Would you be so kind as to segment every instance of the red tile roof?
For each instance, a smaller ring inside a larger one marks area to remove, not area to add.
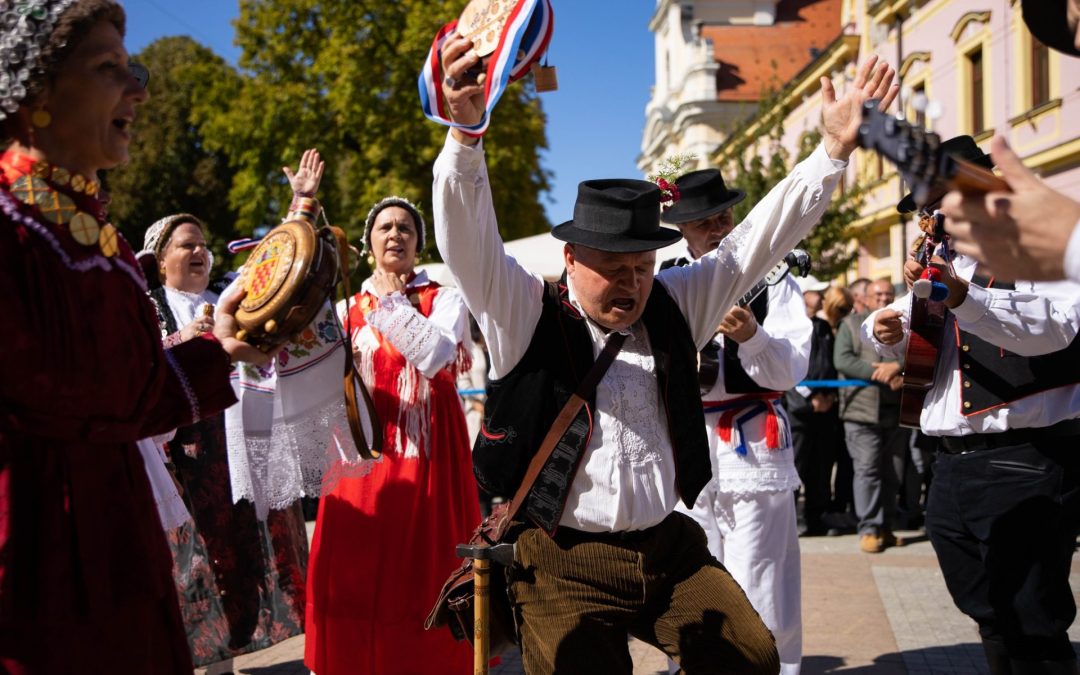
[[[720,66],[717,76],[718,101],[752,101],[760,99],[764,91],[779,89],[814,59],[811,49],[821,50],[833,41],[840,33],[841,0],[782,0],[777,4],[776,24],[768,26],[705,25],[701,34],[713,41],[715,57]]]

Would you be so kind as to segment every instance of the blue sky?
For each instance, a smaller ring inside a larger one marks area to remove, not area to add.
[[[553,0],[556,26],[549,54],[551,64],[558,67],[560,90],[541,97],[548,117],[549,148],[543,159],[544,166],[555,173],[547,211],[553,225],[571,218],[578,182],[591,178],[640,177],[635,162],[640,146],[645,107],[654,78],[653,37],[646,27],[655,7],[654,0]],[[234,45],[231,21],[239,12],[234,0],[123,0],[128,14],[127,48],[135,53],[159,37],[182,34],[189,35],[234,63],[240,54]]]

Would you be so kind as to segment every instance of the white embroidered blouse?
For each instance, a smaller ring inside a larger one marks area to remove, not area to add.
[[[643,529],[659,523],[673,510],[679,498],[666,419],[659,408],[653,355],[642,326],[630,328],[631,336],[598,387],[595,429],[575,478],[560,524],[584,531],[618,531]],[[468,307],[479,323],[491,355],[491,378],[496,379],[510,372],[526,351],[541,313],[543,281],[505,254],[494,212],[482,145],[464,147],[449,136],[435,165],[433,194],[436,236],[440,252],[450,268]],[[833,161],[821,146],[766,196],[716,250],[690,265],[663,270],[657,277],[684,313],[698,350],[705,345],[730,306],[806,234],[822,215],[846,163]],[[589,322],[595,355],[603,348],[602,332]]]

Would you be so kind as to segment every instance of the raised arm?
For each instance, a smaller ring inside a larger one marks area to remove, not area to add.
[[[880,98],[882,110],[890,105],[899,90],[892,83],[895,72],[885,63],[877,64],[877,57],[871,57],[860,69],[858,77],[842,98],[838,100],[830,79],[822,78],[823,105],[822,114],[823,142],[808,158],[801,162],[755,206],[745,220],[723,241],[718,249],[686,267],[672,267],[657,276],[679,304],[689,323],[699,350],[710,339],[715,326],[740,296],[763,276],[810,231],[827,208],[830,197],[856,144],[863,102],[870,98]]]
[[[435,164],[433,194],[436,240],[439,251],[450,270],[469,310],[477,320],[490,350],[492,376],[498,378],[508,373],[522,357],[530,342],[541,312],[543,280],[527,271],[506,253],[498,231],[482,144],[454,127],[449,134],[443,149]],[[454,119],[467,124],[478,123],[484,111],[483,86],[467,81],[465,73],[478,61],[468,40],[455,35],[445,44],[442,52],[448,81],[443,83],[443,91]]]

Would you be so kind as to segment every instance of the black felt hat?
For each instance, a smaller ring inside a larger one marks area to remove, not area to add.
[[[1070,28],[1067,18],[1067,0],[1022,0],[1023,18],[1031,33],[1040,41],[1047,46],[1064,54],[1075,56],[1080,56],[1080,51],[1076,46],[1074,30]]]
[[[942,142],[941,147],[942,152],[958,158],[966,160],[991,171],[994,166],[991,156],[982,151],[971,136],[961,135]],[[897,205],[897,211],[902,214],[914,212],[919,208],[912,193],[907,193]],[[933,206],[945,196],[948,188],[941,188],[931,192],[925,207]]]
[[[557,239],[608,252],[639,252],[660,249],[682,238],[679,232],[659,226],[660,190],[655,184],[647,181],[627,179],[586,180],[579,184],[573,219],[553,228],[552,235]]]
[[[737,189],[731,190],[727,188],[719,171],[715,169],[706,169],[688,173],[675,180],[681,198],[660,215],[664,223],[679,224],[704,219],[721,212],[745,199],[745,192]]]

